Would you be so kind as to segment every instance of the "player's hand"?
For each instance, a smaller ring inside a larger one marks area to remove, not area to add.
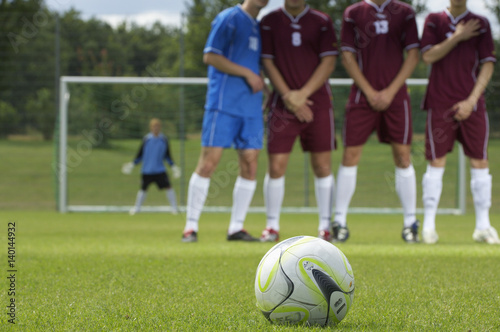
[[[181,170],[178,166],[174,165],[171,166],[172,174],[173,178],[176,179],[180,178],[181,174]]]
[[[366,98],[368,103],[372,109],[376,111],[380,111],[381,110],[379,104],[379,92],[375,90],[371,90],[373,91],[367,92],[365,94]]]
[[[304,105],[300,107],[294,112],[293,112],[299,121],[308,123],[313,121],[313,113],[309,106],[305,105]]]
[[[466,22],[461,22],[456,25],[456,28],[454,34],[460,41],[464,41],[469,39],[475,36],[479,35],[480,23],[481,22],[477,19],[473,19]]]
[[[387,110],[391,104],[394,98],[394,94],[393,94],[387,89],[386,89],[379,91],[375,91],[369,95],[367,95],[367,99],[370,106],[376,111],[382,112]]]
[[[463,121],[470,117],[474,109],[475,105],[473,102],[467,99],[467,100],[462,101],[455,104],[452,109],[455,110],[454,119],[457,121]]]
[[[127,175],[131,174],[133,169],[135,166],[136,165],[132,162],[128,162],[128,163],[123,164],[121,169],[122,173]]]
[[[291,110],[292,112],[296,112],[299,108],[306,104],[309,106],[313,105],[312,101],[307,99],[307,95],[306,95],[299,90],[290,90],[290,91],[282,96],[282,99],[287,109]]]
[[[249,71],[249,73],[245,78],[247,82],[251,88],[253,93],[256,93],[264,89],[265,83],[262,77],[261,76],[256,74],[251,71]]]

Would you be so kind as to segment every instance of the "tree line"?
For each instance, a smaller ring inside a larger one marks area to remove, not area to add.
[[[43,0],[0,0],[0,137],[5,138],[9,135],[38,133],[48,140],[52,138],[57,119],[58,91],[59,76],[123,76],[206,77],[206,66],[202,61],[202,53],[211,22],[218,12],[241,1],[235,0],[192,0],[186,3],[185,27],[169,26],[156,22],[147,27],[124,22],[115,27],[97,18],[83,19],[80,12],[73,9],[60,13],[50,10]],[[126,92],[123,87],[111,85],[83,86],[71,93],[71,106],[76,118],[70,130],[76,133],[98,121],[103,115],[119,117],[111,108],[112,101],[120,100]],[[179,106],[179,87],[166,90],[151,91],[146,100],[141,100],[141,106],[147,116],[154,115],[166,118],[172,131],[178,130],[177,110]],[[193,87],[186,91],[185,103],[188,110],[186,122],[188,132],[199,130],[203,111],[204,87]],[[338,33],[344,9],[358,0],[307,0],[310,6],[328,13],[333,19]],[[112,134],[117,137],[129,135],[130,131],[143,132],[144,127],[141,121],[129,117],[129,123],[123,122]],[[426,10],[426,0],[404,0],[414,7],[417,12],[424,14]],[[491,11],[500,16],[500,0],[484,0]],[[421,62],[412,77],[425,78],[428,70]],[[346,78],[347,74],[339,63],[333,77]],[[490,112],[500,112],[500,106],[491,102]],[[492,86],[499,82],[499,74],[495,73]],[[415,101],[417,109],[419,101]]]

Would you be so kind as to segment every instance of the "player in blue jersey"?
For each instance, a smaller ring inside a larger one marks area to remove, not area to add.
[[[172,170],[174,179],[180,177],[180,170],[175,164],[172,159],[169,145],[167,137],[161,133],[161,121],[156,118],[150,119],[150,128],[151,132],[147,134],[144,138],[141,146],[134,161],[123,165],[122,170],[123,174],[130,174],[134,166],[142,162],[141,174],[142,176],[141,187],[137,194],[135,205],[130,211],[131,216],[139,212],[147,194],[147,189],[151,183],[155,183],[161,190],[165,189],[167,198],[169,200],[173,214],[177,214],[178,210],[175,190],[171,187],[164,163],[164,159],[168,163]]]
[[[209,80],[202,129],[202,147],[198,164],[190,180],[188,190],[186,223],[182,238],[183,242],[197,242],[198,222],[207,197],[211,177],[219,163],[224,148],[234,147],[238,151],[239,173],[234,186],[232,212],[227,236],[227,240],[258,241],[243,229],[244,221],[256,187],[257,158],[262,146],[263,135],[262,94],[264,83],[260,70],[261,43],[259,25],[256,19],[261,9],[267,5],[268,0],[245,0],[242,4],[227,9],[218,14],[213,21],[210,33],[205,46],[203,60],[208,66],[208,76]],[[227,164],[224,172],[234,171]]]

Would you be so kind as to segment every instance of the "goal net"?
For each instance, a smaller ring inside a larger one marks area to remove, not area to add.
[[[154,117],[161,119],[163,132],[169,139],[173,159],[183,172],[179,179],[170,179],[182,212],[185,208],[188,181],[197,163],[200,151],[200,136],[207,82],[207,78],[115,77],[73,77],[65,76],[60,78],[60,101],[56,151],[53,166],[57,179],[57,204],[59,212],[96,211],[107,211],[114,212],[127,211],[133,206],[140,183],[140,166],[136,167],[130,176],[121,173],[121,165],[134,159],[142,142],[142,137],[149,132],[149,120]],[[358,167],[357,187],[350,208],[350,213],[401,213],[400,204],[394,186],[394,167],[390,145],[379,144],[374,134],[364,147],[361,161]],[[308,213],[317,211],[314,190],[314,176],[310,167],[309,156],[301,151],[300,145],[296,141],[286,173],[286,187],[283,212]],[[461,214],[465,212],[465,158],[459,145],[449,157],[443,183],[443,191],[438,213]],[[238,173],[237,155],[233,149],[227,149],[211,180],[205,211],[230,211],[232,202],[232,189]],[[428,81],[424,79],[409,79],[408,84],[412,101],[414,134],[412,148],[412,161],[417,173],[418,213],[422,213],[421,188],[420,184],[427,163],[424,157],[425,120],[426,114],[418,108]],[[330,79],[334,99],[335,117],[338,149],[332,153],[332,172],[336,175],[342,154],[341,130],[346,102],[352,79]],[[267,157],[265,147],[259,157],[258,184],[249,212],[264,212],[262,185],[267,168]],[[164,193],[151,186],[141,211],[158,212],[171,211]]]

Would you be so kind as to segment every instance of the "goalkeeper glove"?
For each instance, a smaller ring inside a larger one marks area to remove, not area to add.
[[[127,175],[131,174],[133,169],[135,165],[133,162],[129,162],[122,165],[122,170],[121,168],[122,173]]]
[[[171,166],[171,167],[173,178],[176,179],[180,178],[181,174],[181,170],[178,166],[174,165]]]

